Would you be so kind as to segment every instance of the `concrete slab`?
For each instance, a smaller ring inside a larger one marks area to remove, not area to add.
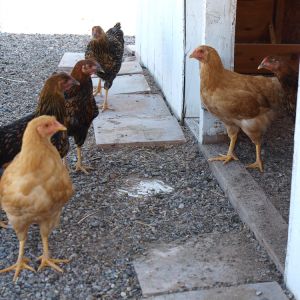
[[[142,291],[143,296],[152,296],[165,293],[172,293],[184,289],[207,288],[214,287],[216,283],[226,285],[224,286],[244,284],[250,281],[261,281],[265,280],[261,271],[264,267],[263,262],[259,262],[255,254],[255,245],[241,233],[231,233],[217,233],[201,235],[183,245],[171,244],[166,244],[160,245],[149,251],[146,257],[139,258],[134,261],[134,265]]]
[[[135,44],[131,44],[133,45],[129,45],[125,46],[127,50],[131,55],[135,55],[136,48]]]
[[[124,61],[121,66],[121,68],[118,74],[119,75],[136,74],[142,74],[143,72],[142,68],[138,61],[136,60],[132,60],[128,61]]]
[[[59,71],[63,71],[70,72],[76,63],[80,60],[84,59],[84,53],[69,52],[65,52],[63,56],[60,62],[59,61],[58,69]]]
[[[157,94],[125,94],[111,95],[111,97],[109,93],[109,105],[113,107],[115,111],[107,111],[101,115],[109,115],[111,119],[114,117],[118,118],[124,116],[133,116],[158,117],[160,116],[165,117],[170,116],[170,112],[162,97]],[[96,98],[96,102],[100,104],[105,98],[98,95]]]
[[[141,93],[150,92],[151,90],[143,74],[134,74],[132,75],[125,75],[116,77],[111,88],[110,87],[109,93],[110,95],[119,94]],[[98,84],[98,78],[92,78],[94,88],[96,88]]]
[[[58,66],[58,70],[63,71],[70,72],[76,63],[80,60],[84,59],[84,53],[66,52],[63,56]],[[121,66],[121,68],[118,74],[119,75],[134,74],[143,73],[143,71],[139,63],[136,59],[132,59],[129,61],[124,61]]]
[[[176,119],[172,116],[166,117],[150,117],[136,116],[120,117],[118,118],[114,117],[110,118],[108,113],[103,113],[93,121],[96,143],[103,148],[108,147],[125,145],[138,146],[176,144],[180,144],[186,142],[184,135]]]
[[[193,291],[159,296],[148,298],[146,299],[153,300],[286,300],[288,299],[277,282],[265,282],[267,283],[248,284],[234,287],[222,288],[218,288],[207,290],[197,291]]]
[[[225,164],[218,162],[209,162],[211,169],[225,193],[238,213],[243,222],[245,222],[254,233],[258,241],[266,250],[280,272],[284,275],[284,270],[288,231],[288,226],[277,210],[269,200],[264,192],[245,168],[240,162],[236,161]],[[206,158],[216,156],[220,153],[227,153],[228,146],[223,144],[216,144],[214,145],[199,145],[201,150]]]

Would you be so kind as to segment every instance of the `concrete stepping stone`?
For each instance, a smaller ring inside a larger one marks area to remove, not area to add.
[[[109,146],[124,145],[129,144],[133,146],[144,146],[149,145],[153,146],[171,144],[180,144],[186,142],[182,131],[176,119],[172,116],[166,117],[139,117],[135,116],[129,117],[111,118],[107,115],[104,114],[95,119],[93,123],[96,141],[96,144],[104,148]]]
[[[109,92],[109,104],[115,111],[105,111],[100,117],[102,118],[103,115],[109,114],[112,119],[112,117],[133,116],[143,116],[150,117],[154,116],[158,117],[161,116],[163,117],[170,116],[170,112],[162,97],[157,94],[121,94],[111,95],[111,97]],[[104,99],[103,95],[101,98],[99,95],[95,97],[97,103],[101,104]]]
[[[131,55],[135,55],[136,48],[135,44],[131,44],[133,45],[129,45],[125,46],[127,50]]]
[[[117,76],[113,82],[113,84],[109,91],[109,95],[120,94],[139,93],[150,92],[151,90],[143,74],[134,74],[133,75],[129,75]],[[97,87],[99,79],[97,78],[92,78],[94,88]]]
[[[156,94],[121,94],[119,95],[112,95],[109,99],[109,104],[116,110],[112,111],[106,111],[100,114],[93,122],[96,141],[96,144],[104,148],[119,145],[129,144],[133,146],[142,145],[151,145],[178,144],[186,142],[184,135],[177,121],[170,113],[164,101],[160,95]],[[103,101],[103,97],[96,96],[96,101]]]
[[[194,291],[180,293],[164,295],[148,298],[146,299],[153,300],[288,300],[281,288],[277,282],[267,282],[263,283],[260,283],[243,285],[234,287],[219,288],[209,289],[210,290]]]
[[[267,280],[268,277],[262,271],[265,267],[264,263],[259,261],[256,255],[255,244],[245,237],[243,233],[216,233],[201,235],[181,245],[173,244],[164,244],[150,250],[146,256],[139,258],[134,261],[134,265],[142,291],[144,297],[153,296],[166,293],[172,293],[180,291],[184,289],[206,289],[214,287],[216,283],[226,286],[239,285],[251,282],[261,282]],[[212,298],[203,298],[206,299],[214,299]]]
[[[84,53],[69,52],[65,52],[58,66],[58,70],[61,71],[71,72],[72,69],[76,63],[80,60],[84,59]],[[139,63],[136,59],[132,59],[129,61],[124,61],[121,66],[121,68],[118,74],[119,75],[134,74],[143,73],[143,71]]]

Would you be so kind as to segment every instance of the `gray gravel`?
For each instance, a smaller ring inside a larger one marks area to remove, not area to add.
[[[141,299],[141,291],[132,264],[133,259],[137,256],[145,254],[149,245],[153,243],[177,241],[181,243],[200,234],[215,232],[242,232],[255,245],[256,253],[253,253],[255,260],[263,262],[264,268],[260,269],[260,281],[276,280],[281,283],[282,278],[252,235],[242,223],[212,175],[205,160],[198,150],[197,144],[190,133],[184,129],[187,140],[186,144],[178,146],[143,148],[123,148],[102,151],[96,148],[92,128],[82,152],[86,163],[94,166],[95,170],[89,175],[71,173],[76,193],[64,209],[60,227],[50,236],[50,247],[54,257],[71,257],[71,263],[63,266],[65,274],[59,274],[48,268],[36,274],[24,270],[16,284],[12,283],[12,272],[0,276],[0,299]],[[0,63],[1,76],[14,80],[23,80],[27,83],[14,82],[0,79],[0,123],[5,124],[33,110],[36,104],[36,99],[44,81],[56,68],[64,52],[69,51],[83,51],[89,36],[61,35],[17,35],[0,33],[1,58]],[[169,194],[158,194],[154,196],[134,198],[116,191],[121,188],[129,177],[136,178],[154,178],[162,180],[175,189]],[[16,261],[18,249],[18,242],[13,230],[0,230],[0,270]],[[36,268],[38,263],[34,260],[42,252],[38,228],[33,225],[30,230],[25,255],[32,260],[31,264]],[[68,156],[69,164],[73,167],[76,158],[73,144],[72,150]],[[133,38],[127,37],[127,43],[133,42]]]

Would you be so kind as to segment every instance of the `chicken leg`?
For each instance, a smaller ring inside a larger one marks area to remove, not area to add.
[[[97,88],[94,89],[93,94],[95,96],[97,96],[99,93],[102,98],[102,91],[101,80],[100,78],[98,84]]]
[[[67,263],[71,260],[65,259],[56,259],[50,258],[49,254],[48,239],[48,235],[46,235],[41,232],[42,241],[43,245],[43,255],[38,258],[38,260],[41,260],[41,263],[38,269],[38,271],[42,270],[45,267],[50,267],[59,272],[63,273],[63,270],[56,264],[63,263]]]
[[[93,170],[93,168],[88,166],[83,166],[82,164],[81,147],[77,146],[77,157],[76,170],[74,171],[81,171],[85,173],[86,174],[88,174],[88,171],[86,170]]]
[[[15,270],[15,274],[13,278],[14,283],[17,279],[22,269],[31,270],[29,271],[35,272],[35,270],[27,264],[29,261],[29,259],[25,258],[24,255],[24,251],[25,241],[27,240],[20,240],[19,243],[19,253],[17,261],[15,264],[5,269],[1,270],[0,269],[0,273],[3,273]]]
[[[261,145],[262,144],[258,143],[256,145],[256,161],[253,163],[246,166],[246,168],[250,168],[253,169],[257,168],[261,171],[259,172],[263,172],[263,164],[261,158]]]
[[[105,89],[105,97],[104,101],[102,105],[100,105],[100,107],[102,110],[103,113],[105,110],[114,110],[114,109],[108,106],[108,89]]]
[[[238,133],[233,133],[235,134],[229,135],[230,139],[230,143],[228,151],[226,155],[219,155],[219,156],[208,159],[208,161],[224,161],[224,165],[225,164],[232,160],[238,160],[237,156],[233,153],[234,148],[236,143]]]

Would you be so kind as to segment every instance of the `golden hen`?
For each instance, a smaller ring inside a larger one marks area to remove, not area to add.
[[[195,49],[189,57],[198,60],[201,64],[200,76],[201,80],[200,92],[202,101],[207,110],[219,118],[225,125],[230,141],[230,145],[227,154],[216,157],[210,159],[210,161],[224,161],[224,163],[238,159],[234,153],[234,149],[240,129],[249,137],[256,147],[256,161],[246,167],[251,168],[258,168],[262,173],[263,169],[263,164],[261,158],[261,144],[262,136],[275,116],[276,110],[280,107],[282,100],[282,89],[277,78],[273,78],[261,76],[252,76],[239,74],[225,69],[219,55],[215,49],[209,46],[203,45]]]
[[[66,130],[67,129],[52,116],[41,116],[29,122],[24,133],[21,151],[12,162],[5,170],[0,183],[0,197],[3,210],[6,212],[9,222],[14,229],[19,240],[19,255],[16,263],[10,267],[0,271],[1,274],[15,269],[14,282],[18,277],[21,269],[35,270],[27,264],[29,260],[24,257],[24,248],[28,230],[31,224],[38,224],[40,228],[40,232],[43,245],[43,254],[39,259],[41,263],[38,270],[48,266],[62,273],[62,269],[55,264],[67,262],[69,260],[54,259],[50,258],[48,246],[48,237],[52,230],[59,222],[61,211],[64,205],[70,198],[73,193],[73,187],[67,170],[63,163],[57,150],[50,141],[51,137],[57,132]]]

